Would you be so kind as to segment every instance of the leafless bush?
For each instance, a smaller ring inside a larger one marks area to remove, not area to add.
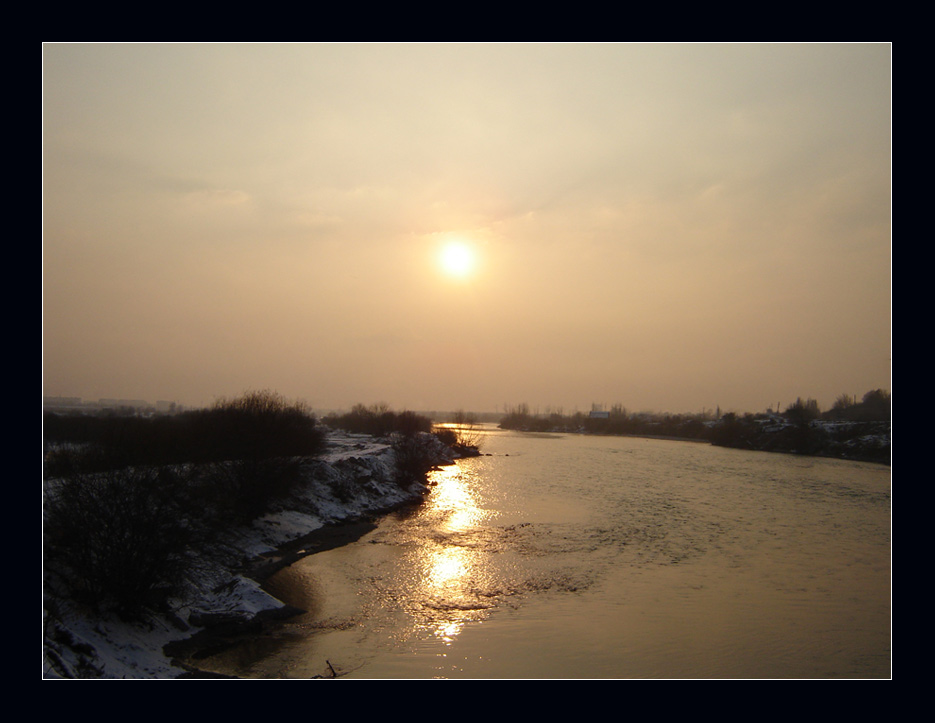
[[[434,467],[437,456],[437,449],[435,440],[432,435],[424,433],[405,434],[401,433],[395,433],[392,439],[392,445],[395,455],[396,482],[402,487],[406,487],[416,481],[425,482],[427,473]]]
[[[199,496],[205,501],[206,509],[222,522],[231,517],[237,522],[253,519],[266,511],[272,501],[287,494],[301,478],[301,459],[296,457],[274,457],[270,458],[247,458],[207,464],[197,467],[198,482],[197,487]]]
[[[127,616],[137,615],[144,607],[160,605],[181,588],[191,563],[190,546],[196,525],[180,512],[178,498],[185,481],[168,470],[125,468],[96,473],[78,473],[50,482],[47,487],[44,526],[45,539],[44,554],[47,574],[69,589],[74,598],[98,609],[112,608]]]
[[[482,441],[482,432],[475,415],[459,410],[452,415],[452,425],[437,427],[434,432],[435,436],[452,448],[464,455],[478,454]]]
[[[431,428],[431,421],[428,417],[406,410],[398,413],[391,410],[388,404],[380,403],[368,407],[362,404],[356,404],[347,414],[333,414],[326,417],[324,421],[331,426],[355,433],[369,434],[376,437],[384,437],[395,433],[399,433],[411,435],[417,432],[429,432]]]

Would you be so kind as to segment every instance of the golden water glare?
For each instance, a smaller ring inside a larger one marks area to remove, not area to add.
[[[431,512],[446,514],[448,518],[445,529],[452,532],[461,531],[477,525],[490,514],[480,508],[475,495],[468,485],[468,478],[456,463],[430,472],[428,480],[433,490],[427,501]]]
[[[440,540],[424,555],[423,564],[421,598],[444,614],[431,624],[432,634],[449,646],[457,636],[468,619],[477,615],[478,607],[471,590],[478,580],[487,574],[477,563],[482,559],[470,546],[458,545],[459,533],[469,531],[490,515],[478,505],[476,496],[469,487],[469,477],[456,465],[450,465],[431,472],[429,476],[432,492],[426,500],[430,512],[444,516],[446,521],[442,529],[453,536]]]

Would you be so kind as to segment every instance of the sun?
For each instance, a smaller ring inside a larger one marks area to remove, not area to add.
[[[440,264],[443,271],[450,276],[462,278],[469,276],[475,268],[475,256],[472,248],[466,243],[459,241],[453,241],[445,244],[441,251],[440,258]]]

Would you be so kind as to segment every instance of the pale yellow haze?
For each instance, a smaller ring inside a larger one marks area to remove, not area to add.
[[[838,395],[891,387],[891,48],[890,44],[47,44],[43,46],[43,392],[48,395],[166,400],[196,406],[249,389],[269,388],[323,410],[384,401],[398,409],[500,411],[509,403],[567,412],[620,403],[632,411],[762,410],[811,396],[827,409]]]

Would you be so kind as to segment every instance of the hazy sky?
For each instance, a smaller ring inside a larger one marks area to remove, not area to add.
[[[45,44],[43,52],[43,380],[45,395],[140,398],[200,405],[250,389],[269,388],[322,409],[385,401],[397,408],[499,410],[508,404],[588,410],[592,402],[621,403],[633,411],[759,410],[811,396],[827,409],[838,395],[891,387],[891,46],[887,44],[777,45],[137,44]],[[473,254],[472,267],[445,271],[440,255],[445,244],[457,239]]]

